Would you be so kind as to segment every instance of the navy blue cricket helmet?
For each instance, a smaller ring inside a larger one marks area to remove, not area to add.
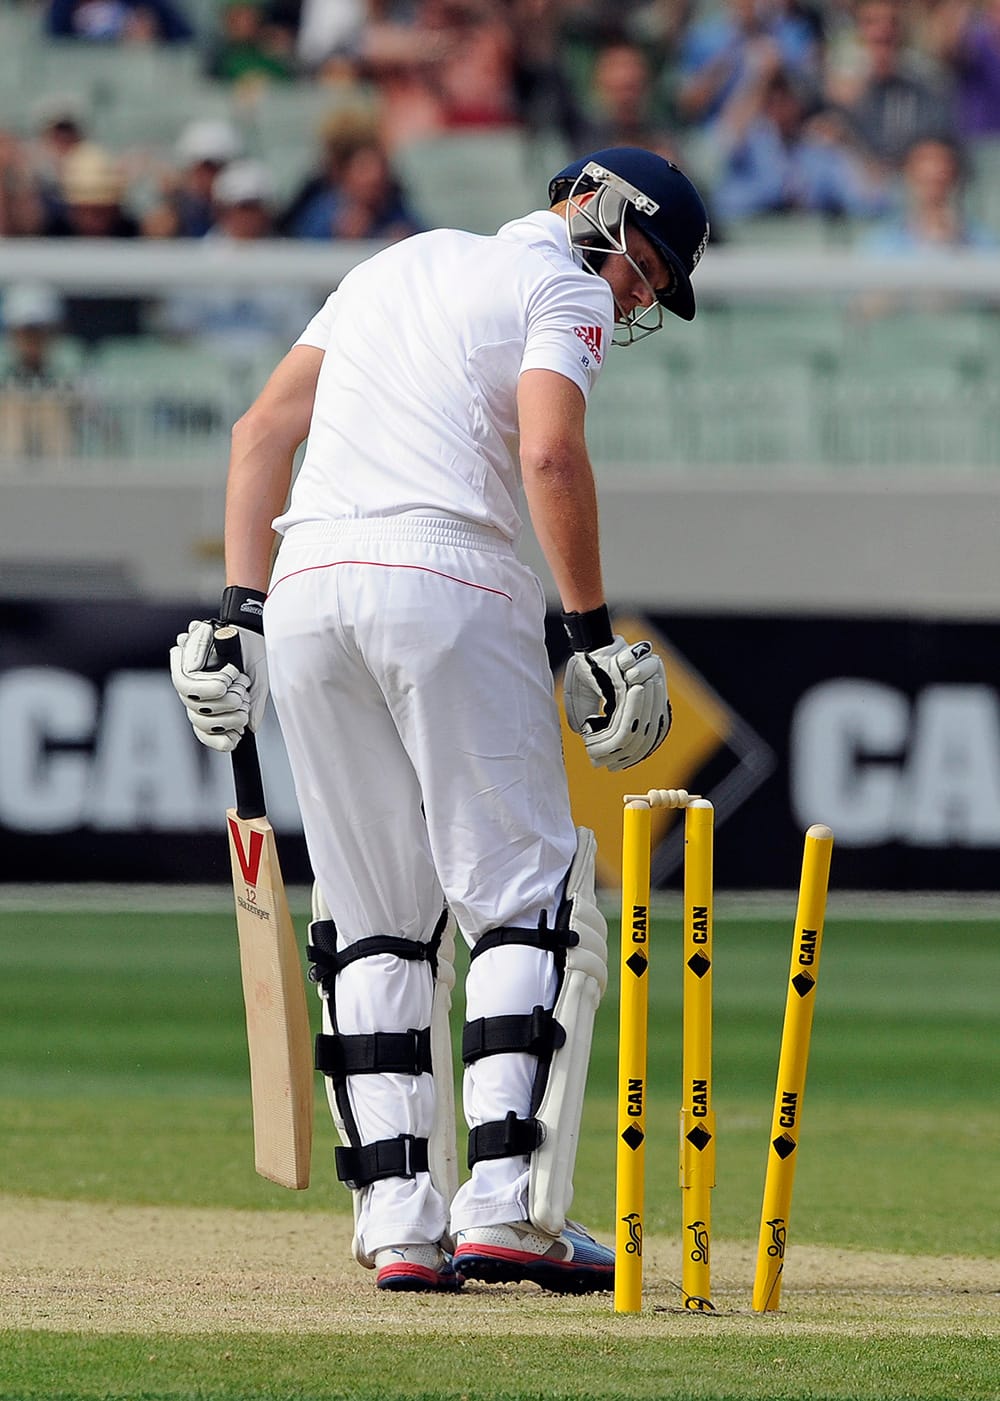
[[[573,244],[584,255],[623,251],[625,219],[647,236],[673,270],[672,286],[656,296],[663,307],[685,320],[693,319],[696,308],[691,276],[709,241],[709,223],[706,209],[694,185],[676,165],[651,151],[635,147],[618,147],[596,151],[573,162],[553,177],[548,188],[551,205],[592,189],[598,196],[585,207],[570,212],[568,221]]]

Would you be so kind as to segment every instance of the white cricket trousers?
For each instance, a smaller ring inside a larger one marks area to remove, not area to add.
[[[497,926],[535,927],[544,912],[551,928],[575,844],[551,673],[544,645],[544,596],[539,582],[498,531],[452,518],[406,516],[298,525],[282,541],[264,614],[271,691],[286,745],[313,870],[338,930],[338,949],[379,934],[428,941],[447,901],[468,944]],[[426,1173],[376,1182],[363,1190],[356,1232],[365,1255],[395,1244],[438,1241],[446,1231],[527,1218],[528,1159],[521,1157],[479,1162],[449,1208]],[[336,1026],[346,1036],[429,1026],[433,985],[427,963],[384,954],[351,962],[336,978]],[[519,944],[489,950],[472,961],[466,987],[468,1020],[552,1008],[558,984],[551,953]],[[434,1120],[434,1086],[430,1075],[364,1074],[347,1077],[349,1099],[362,1144],[406,1134],[426,1138]],[[528,1114],[537,1060],[524,1052],[485,1056],[464,1072],[464,1109],[468,1126]]]

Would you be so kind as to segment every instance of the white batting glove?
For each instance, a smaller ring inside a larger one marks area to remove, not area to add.
[[[220,619],[191,621],[187,631],[179,634],[169,656],[172,682],[184,705],[198,741],[223,753],[233,750],[247,727],[255,733],[260,727],[269,693],[261,614],[263,595],[255,591],[229,588],[224,593]],[[214,633],[219,626],[232,623],[239,627],[243,664],[242,671],[232,664],[222,664],[214,645]]]
[[[568,660],[564,677],[564,698],[568,722],[574,731],[582,735],[592,764],[616,771],[629,768],[651,755],[660,746],[670,727],[671,717],[664,666],[647,640],[628,646],[622,637],[613,635],[602,644],[578,648]],[[612,634],[606,610],[595,610],[596,615],[563,615],[572,642],[593,643],[595,638]]]

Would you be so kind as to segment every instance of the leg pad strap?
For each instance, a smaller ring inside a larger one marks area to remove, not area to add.
[[[488,1055],[516,1052],[526,1053],[539,1057],[550,1057],[554,1049],[565,1044],[566,1036],[564,1028],[555,1022],[552,1011],[536,1005],[530,1014],[487,1017],[466,1023],[463,1029],[462,1056],[465,1064],[471,1064]]]
[[[398,1177],[412,1179],[420,1172],[428,1171],[428,1147],[426,1138],[417,1138],[412,1135],[401,1135],[397,1138],[381,1140],[358,1147],[339,1146],[335,1150],[336,1171],[340,1180],[353,1190],[359,1190],[378,1180]]]
[[[510,926],[497,927],[480,935],[470,953],[470,958],[474,959],[493,949],[518,945],[537,948],[553,953],[558,957],[564,955],[566,949],[577,942],[577,935],[570,929],[547,929],[544,914],[537,928],[526,928]]]
[[[501,1120],[481,1124],[470,1131],[468,1145],[468,1165],[471,1170],[475,1162],[531,1154],[540,1144],[544,1135],[543,1125],[535,1118],[520,1120],[512,1110]]]
[[[528,1215],[535,1227],[557,1236],[563,1229],[573,1193],[572,1181],[596,1011],[607,981],[607,934],[605,921],[594,896],[596,843],[591,831],[577,828],[577,851],[566,879],[565,891],[557,917],[557,925],[574,935],[564,962],[553,1014],[567,1030],[567,1042],[551,1058],[540,1098],[532,1103],[532,1110],[544,1127],[543,1141],[529,1164]]]
[[[432,1072],[430,1027],[421,1030],[413,1029],[399,1033],[384,1032],[354,1035],[318,1033],[315,1044],[315,1069],[338,1081],[349,1075],[372,1073],[396,1073],[414,1075]]]
[[[338,951],[336,926],[332,920],[313,920],[309,928],[312,942],[307,945],[307,954],[310,964],[309,980],[318,984],[327,992],[332,992],[335,978],[342,969],[361,959],[387,954],[406,960],[428,962],[435,977],[437,972],[437,955],[444,923],[440,921],[430,942],[422,942],[391,935],[380,935],[360,940]]]

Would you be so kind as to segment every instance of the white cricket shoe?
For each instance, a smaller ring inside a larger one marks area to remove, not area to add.
[[[614,1252],[596,1241],[578,1224],[570,1222],[558,1238],[540,1231],[526,1220],[512,1223],[479,1227],[457,1232],[454,1268],[463,1278],[495,1283],[530,1281],[549,1291],[561,1293],[586,1293],[612,1289],[614,1285]]]
[[[458,1290],[464,1282],[454,1269],[451,1256],[434,1244],[408,1244],[375,1251],[376,1288],[401,1292],[426,1292]]]

